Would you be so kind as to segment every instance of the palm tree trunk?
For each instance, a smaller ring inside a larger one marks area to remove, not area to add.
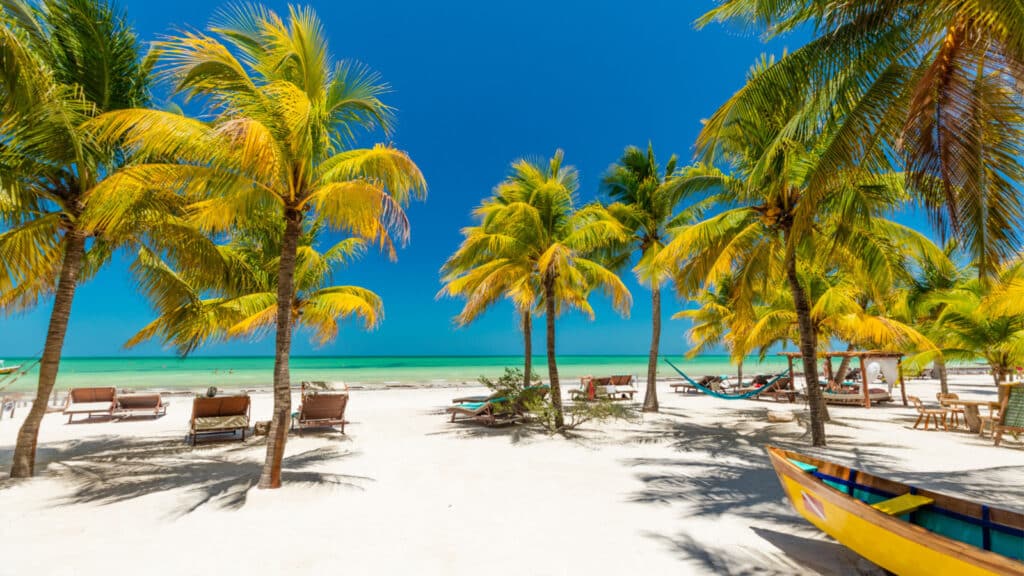
[[[826,446],[824,423],[826,416],[824,399],[817,379],[816,346],[816,334],[811,320],[809,300],[799,280],[797,270],[795,248],[789,234],[789,230],[786,230],[785,238],[786,242],[785,265],[787,279],[792,296],[798,321],[799,345],[802,358],[807,391],[810,407],[812,446]]]
[[[522,323],[522,327],[524,338],[524,387],[528,387],[532,384],[531,380],[532,366],[532,317],[530,309],[523,312]]]
[[[742,387],[743,383],[743,361],[742,357],[738,362],[737,369],[737,385]]]
[[[281,484],[281,468],[290,421],[291,405],[291,397],[289,363],[292,332],[292,305],[294,297],[294,278],[298,240],[301,232],[302,213],[289,207],[285,212],[286,226],[282,244],[278,277],[275,361],[274,370],[274,404],[272,420],[268,436],[266,456],[258,486],[260,488],[279,488]]]
[[[835,382],[842,383],[845,379],[846,375],[849,370],[849,366],[852,358],[851,356],[844,356],[839,367],[836,371],[834,377]],[[851,352],[855,349],[852,343],[847,345],[846,351]]]
[[[544,280],[547,347],[547,356],[552,404],[555,411],[555,428],[559,430],[564,427],[564,419],[558,372],[555,353],[555,330],[556,308],[554,298],[554,276],[546,276]]]
[[[946,364],[943,357],[939,357],[934,360],[934,365],[939,377],[940,389],[942,394],[949,394],[948,381],[948,373]]]
[[[646,391],[642,411],[647,412],[659,412],[659,405],[657,395],[657,364],[660,347],[661,319],[661,295],[660,288],[656,284],[652,289],[652,334],[648,362]]]
[[[26,478],[33,476],[39,429],[47,408],[47,402],[55,384],[71,310],[80,272],[84,261],[86,235],[77,229],[71,229],[66,234],[64,240],[64,255],[40,365],[36,396],[31,408],[18,433],[10,475],[13,478]]]

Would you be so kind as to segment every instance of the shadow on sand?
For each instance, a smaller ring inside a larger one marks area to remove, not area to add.
[[[208,444],[192,447],[175,438],[131,440],[110,436],[39,448],[37,471],[68,481],[70,492],[58,498],[58,505],[85,503],[111,504],[168,491],[184,489],[188,495],[173,515],[184,516],[208,504],[227,509],[238,509],[245,505],[250,489],[256,486],[262,467],[265,441]],[[281,480],[287,485],[330,486],[360,489],[371,478],[322,472],[314,469],[317,465],[349,456],[351,452],[332,446],[325,446],[284,457]],[[7,474],[12,456],[12,450],[0,451],[0,474]],[[16,481],[0,481],[0,487],[14,485]],[[330,443],[347,441],[331,438]]]

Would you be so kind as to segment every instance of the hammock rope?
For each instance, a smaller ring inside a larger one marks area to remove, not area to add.
[[[662,358],[671,368],[691,385],[708,395],[727,400],[733,400],[748,399],[761,394],[769,390],[782,378],[788,376],[789,369],[778,375],[761,387],[741,394],[729,394],[718,392],[695,381],[683,372],[670,361],[666,358]]]

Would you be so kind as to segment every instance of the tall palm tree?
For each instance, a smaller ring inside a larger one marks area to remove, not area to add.
[[[627,147],[620,159],[608,169],[602,181],[602,188],[614,203],[607,208],[631,233],[630,243],[625,250],[625,255],[634,250],[639,254],[638,268],[647,269],[666,241],[669,229],[691,223],[697,219],[707,204],[706,200],[680,211],[680,206],[688,197],[689,190],[676,175],[677,156],[672,155],[663,170],[659,167],[651,143],[645,152],[634,146]],[[641,272],[640,277],[650,283],[652,294],[652,334],[648,357],[647,384],[643,406],[644,411],[658,412],[656,379],[661,330],[661,288],[667,277],[656,270],[652,273]]]
[[[277,314],[277,256],[284,235],[280,220],[268,218],[265,226],[245,228],[227,244],[219,247],[225,268],[212,272],[206,269],[176,268],[143,246],[134,267],[143,288],[159,315],[126,343],[126,348],[156,338],[186,355],[209,341],[236,338],[259,338],[273,330]],[[299,239],[296,260],[294,295],[292,303],[293,327],[309,329],[311,338],[320,346],[334,339],[339,331],[339,322],[348,318],[359,318],[367,330],[377,326],[383,315],[382,299],[372,292],[357,286],[329,286],[334,270],[357,259],[365,250],[365,242],[358,238],[346,238],[322,252],[311,245],[318,231],[307,225]]]
[[[259,488],[278,488],[281,484],[281,467],[291,411],[289,368],[298,245],[306,217],[377,244],[393,258],[396,244],[408,241],[409,226],[403,208],[411,199],[425,196],[426,184],[420,171],[406,153],[381,143],[368,148],[352,148],[358,128],[391,128],[392,111],[379,98],[386,88],[375,75],[355,64],[331,62],[323,26],[311,8],[290,7],[287,19],[262,7],[245,5],[222,11],[207,33],[187,33],[161,43],[166,73],[180,95],[203,101],[210,124],[167,112],[132,110],[106,115],[96,123],[96,130],[105,140],[126,142],[136,156],[151,161],[128,169],[98,192],[121,201],[96,216],[97,227],[118,222],[142,197],[179,192],[189,201],[191,222],[210,234],[227,234],[272,212],[283,226],[276,285],[274,409]]]
[[[600,258],[627,239],[627,230],[603,207],[596,204],[577,207],[578,174],[574,167],[564,165],[564,153],[559,149],[548,162],[520,160],[513,163],[511,173],[496,189],[493,197],[485,201],[476,211],[485,230],[495,234],[487,240],[489,254],[493,259],[526,257],[530,271],[526,285],[537,286],[546,321],[547,359],[556,429],[564,426],[559,378],[556,359],[555,330],[557,316],[568,309],[576,309],[592,317],[594,313],[587,299],[593,290],[599,289],[611,298],[613,307],[626,315],[631,303],[631,296],[619,277],[601,263]]]
[[[768,282],[784,282],[790,292],[799,336],[799,345],[811,408],[812,443],[817,446],[825,445],[825,407],[819,388],[812,383],[817,373],[818,334],[814,327],[809,287],[801,276],[801,260],[820,251],[825,255],[856,254],[867,274],[886,274],[891,271],[886,250],[877,250],[862,242],[861,227],[888,210],[906,195],[900,176],[875,172],[881,165],[868,157],[862,165],[835,171],[823,153],[838,135],[824,132],[789,132],[790,123],[800,112],[802,102],[783,98],[762,101],[756,114],[715,125],[712,131],[706,126],[701,152],[707,158],[719,159],[730,167],[732,176],[706,163],[690,168],[684,176],[691,186],[721,190],[728,207],[717,215],[679,231],[658,257],[659,265],[674,268],[677,289],[689,294],[704,286],[715,286],[727,272],[741,289],[766,291]],[[752,72],[747,85],[756,84],[773,71],[770,62],[762,61]],[[828,236],[820,231],[830,227]]]
[[[484,222],[477,226],[463,228],[464,241],[441,268],[443,287],[437,296],[465,297],[466,303],[455,321],[460,326],[468,325],[502,297],[511,301],[520,317],[520,325],[524,340],[524,386],[531,385],[532,367],[532,322],[538,291],[528,250],[519,240]],[[481,220],[486,210],[482,208],[475,212]]]
[[[1003,261],[1013,258],[1020,249],[1024,199],[1018,189],[1024,181],[1024,107],[1019,88],[1024,82],[1024,11],[1019,2],[979,2],[975,0],[893,0],[858,2],[726,0],[699,20],[701,25],[714,21],[735,22],[765,31],[769,38],[798,28],[814,30],[815,37],[803,47],[789,53],[773,65],[771,72],[743,88],[706,124],[705,135],[714,133],[719,125],[755,115],[765,98],[799,100],[806,106],[801,119],[790,124],[789,133],[824,125],[837,136],[823,153],[834,169],[859,165],[865,157],[901,159],[908,172],[912,189],[930,210],[937,225],[948,223],[975,265],[984,282],[995,278]]]
[[[0,228],[6,229],[0,236],[0,308],[7,312],[26,310],[52,295],[54,299],[41,358],[35,401],[18,433],[11,470],[11,477],[33,476],[38,433],[58,372],[62,348],[77,286],[97,272],[108,260],[115,244],[103,230],[88,230],[82,223],[83,212],[96,201],[90,193],[121,168],[123,159],[116,146],[99,146],[83,128],[86,121],[100,112],[140,106],[147,104],[150,60],[142,60],[137,40],[123,13],[109,3],[92,0],[49,0],[33,3],[20,0],[0,0],[0,57],[5,71],[0,77]]]

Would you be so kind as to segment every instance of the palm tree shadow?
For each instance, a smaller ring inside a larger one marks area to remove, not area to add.
[[[168,438],[126,442],[122,438],[107,437],[85,441],[77,441],[46,450],[45,460],[52,463],[44,470],[51,475],[65,480],[71,487],[70,493],[58,499],[58,505],[86,503],[112,504],[172,490],[185,490],[187,494],[174,516],[184,516],[208,504],[233,511],[243,507],[262,470],[262,443],[253,442],[224,445],[192,447]],[[365,477],[324,472],[315,469],[317,465],[353,455],[352,451],[342,451],[332,446],[312,449],[285,457],[282,466],[282,482],[286,485],[324,486],[363,489],[363,484],[372,479]]]

